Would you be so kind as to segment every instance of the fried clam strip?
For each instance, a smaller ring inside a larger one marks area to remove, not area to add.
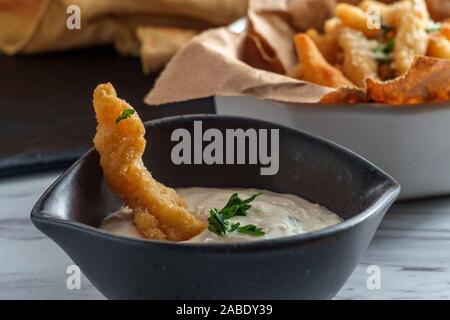
[[[420,55],[425,55],[428,47],[428,35],[427,30],[430,20],[429,14],[424,0],[405,0],[398,7],[395,14],[396,15],[397,31],[396,41],[394,51],[394,58],[396,66],[397,75],[402,75],[407,72],[411,65],[415,56]]]
[[[178,196],[174,190],[163,185],[155,180],[143,164],[142,157],[146,143],[144,136],[145,129],[138,115],[135,113],[116,124],[116,119],[122,115],[124,110],[133,109],[128,103],[118,98],[115,90],[110,83],[100,85],[95,89],[93,102],[98,124],[94,142],[95,146],[100,155],[100,163],[103,169],[104,175],[112,191],[120,197],[134,212],[134,221],[140,233],[146,238],[175,241],[188,240],[205,229],[206,225],[188,212],[184,200]]]
[[[394,80],[383,83],[372,79],[368,79],[367,84],[367,95],[369,99],[379,103],[384,103],[397,105],[408,104],[415,104],[427,102],[435,102],[446,101],[450,99],[450,60],[439,59],[427,57],[416,57],[410,69],[405,75]]]
[[[371,78],[378,79],[378,64],[373,54],[373,50],[376,46],[376,42],[367,39],[362,32],[353,29],[343,28],[339,38],[339,43],[344,51],[344,63],[343,68],[345,76],[348,78],[360,88],[365,88],[367,78]]]
[[[379,30],[369,28],[368,23],[369,18],[367,13],[360,8],[346,3],[341,3],[336,6],[335,11],[335,15],[340,18],[344,26],[353,29],[361,31],[366,37],[371,38],[375,38],[379,34]]]
[[[430,39],[427,54],[429,56],[444,59],[450,59],[450,23],[445,23],[442,28],[440,32],[436,32],[430,36]]]
[[[355,104],[367,102],[366,93],[363,89],[349,88],[341,88],[337,90],[329,93],[322,97],[320,101],[321,104]]]
[[[389,5],[378,1],[368,0],[364,0],[358,5],[365,13],[370,12],[375,8],[377,8],[381,14],[381,21],[382,25],[389,27],[393,27],[399,25],[399,21],[398,21],[401,16],[398,12],[401,12],[410,8],[410,0],[406,0],[395,2]]]
[[[427,53],[428,56],[437,58],[446,59],[450,59],[450,42],[446,37],[441,34],[435,34],[430,37],[430,40]]]
[[[320,34],[317,30],[313,29],[309,29],[306,33],[311,38],[318,48],[324,57],[330,64],[334,65],[340,63],[340,56],[339,35],[342,28],[342,23],[340,19],[336,17],[326,20],[324,27],[324,35]]]
[[[448,22],[443,23],[442,30],[441,29],[441,33],[445,38],[446,36],[446,39],[450,41],[450,21]]]
[[[320,85],[334,88],[347,87],[354,87],[354,84],[349,80],[337,69],[329,64],[323,56],[315,44],[308,35],[302,33],[295,36],[295,40],[296,48],[302,71],[302,80],[308,81]]]

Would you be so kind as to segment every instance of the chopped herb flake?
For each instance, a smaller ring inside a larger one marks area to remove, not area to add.
[[[221,236],[225,236],[227,232],[232,232],[239,228],[240,224],[238,223],[234,224],[229,222],[228,219],[224,218],[223,215],[218,212],[217,209],[211,209],[210,212],[210,216],[208,219],[209,224],[208,229],[212,232],[217,234]]]
[[[372,51],[374,54],[376,59],[380,62],[388,63],[392,61],[393,59],[393,53],[395,46],[395,38],[393,38],[389,40],[389,41],[374,48]]]
[[[391,25],[382,24],[381,27],[381,31],[383,32],[383,36],[385,36],[391,32],[395,30],[394,27],[390,26]]]
[[[126,119],[132,116],[135,112],[135,110],[133,109],[128,109],[124,110],[120,116],[116,119],[116,124],[117,124],[121,121]]]
[[[226,236],[227,232],[233,232],[238,230],[238,232],[256,236],[260,236],[265,234],[262,229],[252,225],[241,227],[239,223],[231,223],[229,219],[236,216],[246,216],[251,207],[250,203],[263,193],[256,194],[245,200],[240,199],[237,193],[234,193],[230,198],[224,208],[220,211],[215,208],[210,210],[210,215],[208,219],[209,224],[208,229],[212,232],[220,236]]]
[[[442,28],[442,24],[440,23],[431,23],[428,27],[426,31],[428,32],[426,33],[432,33],[439,32]]]
[[[250,235],[255,236],[261,236],[265,235],[265,232],[260,228],[254,225],[250,224],[239,228],[238,232],[241,233]]]

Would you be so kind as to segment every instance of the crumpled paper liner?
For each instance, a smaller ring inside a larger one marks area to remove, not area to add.
[[[248,31],[242,34],[237,34],[224,28],[215,29],[203,33],[192,40],[179,51],[167,66],[156,83],[154,89],[145,97],[145,102],[151,105],[157,105],[217,95],[222,96],[244,96],[251,95],[261,99],[269,99],[283,102],[298,103],[315,103],[332,89],[288,77],[284,75],[288,70],[296,65],[297,61],[295,54],[293,38],[298,29],[292,23],[294,17],[290,14],[294,11],[297,17],[304,15],[309,16],[315,15],[318,17],[310,19],[320,25],[331,15],[335,0],[258,0],[250,1]],[[311,6],[321,10],[311,11]],[[323,15],[324,10],[330,15]],[[297,10],[292,10],[294,6]],[[319,17],[323,20],[318,21]]]
[[[298,62],[295,52],[293,37],[297,33],[312,27],[320,30],[327,19],[333,16],[337,0],[252,0],[249,4],[247,33],[236,34],[224,28],[207,31],[196,37],[183,47],[166,67],[152,90],[145,98],[145,102],[150,105],[157,105],[213,96],[254,96],[259,98],[291,103],[317,103],[327,94],[335,90],[285,76],[290,73]],[[358,3],[358,0],[347,0],[343,2]],[[427,0],[435,4],[436,0]]]
[[[108,44],[113,44],[122,55],[141,56],[145,71],[153,71],[163,66],[181,46],[195,35],[209,28],[226,25],[245,14],[247,7],[247,0],[0,0],[0,53],[12,54],[29,54]],[[66,26],[66,20],[69,16],[66,11],[69,5],[79,5],[81,13],[81,30],[69,30]],[[161,41],[168,33],[173,37],[173,41]]]
[[[233,96],[252,95],[262,99],[270,99],[287,102],[297,102],[301,100],[307,102],[317,102],[320,97],[330,91],[330,89],[307,83],[278,74],[254,68],[239,59],[239,48],[243,43],[245,34],[236,34],[224,28],[208,31],[195,38],[179,51],[167,66],[155,85],[155,89],[144,99],[148,104],[155,105],[207,97],[214,95]]]

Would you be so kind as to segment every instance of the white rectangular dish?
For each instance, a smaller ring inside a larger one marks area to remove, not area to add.
[[[253,97],[215,97],[217,114],[245,116],[274,122],[317,135],[340,144],[361,155],[394,177],[402,186],[401,200],[450,194],[450,103],[431,106],[410,106],[400,107],[369,105],[343,105],[339,106],[315,105],[293,105],[258,99]]]

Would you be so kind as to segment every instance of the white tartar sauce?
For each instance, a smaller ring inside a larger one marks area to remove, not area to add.
[[[225,206],[233,193],[237,193],[242,200],[246,199],[257,193],[263,193],[250,203],[252,207],[248,211],[247,216],[239,216],[228,219],[233,223],[239,222],[241,226],[252,224],[262,229],[265,234],[261,236],[254,236],[240,233],[236,231],[227,233],[225,237],[217,235],[207,229],[198,235],[185,242],[198,243],[219,243],[252,241],[285,237],[314,231],[343,222],[340,217],[322,206],[310,202],[298,196],[251,189],[230,189],[196,188],[176,189],[178,194],[186,200],[190,212],[200,219],[207,221],[211,209],[216,208],[220,210]],[[102,223],[100,228],[112,234],[137,238],[142,238],[132,221],[132,211],[126,207],[119,211],[109,215]]]

